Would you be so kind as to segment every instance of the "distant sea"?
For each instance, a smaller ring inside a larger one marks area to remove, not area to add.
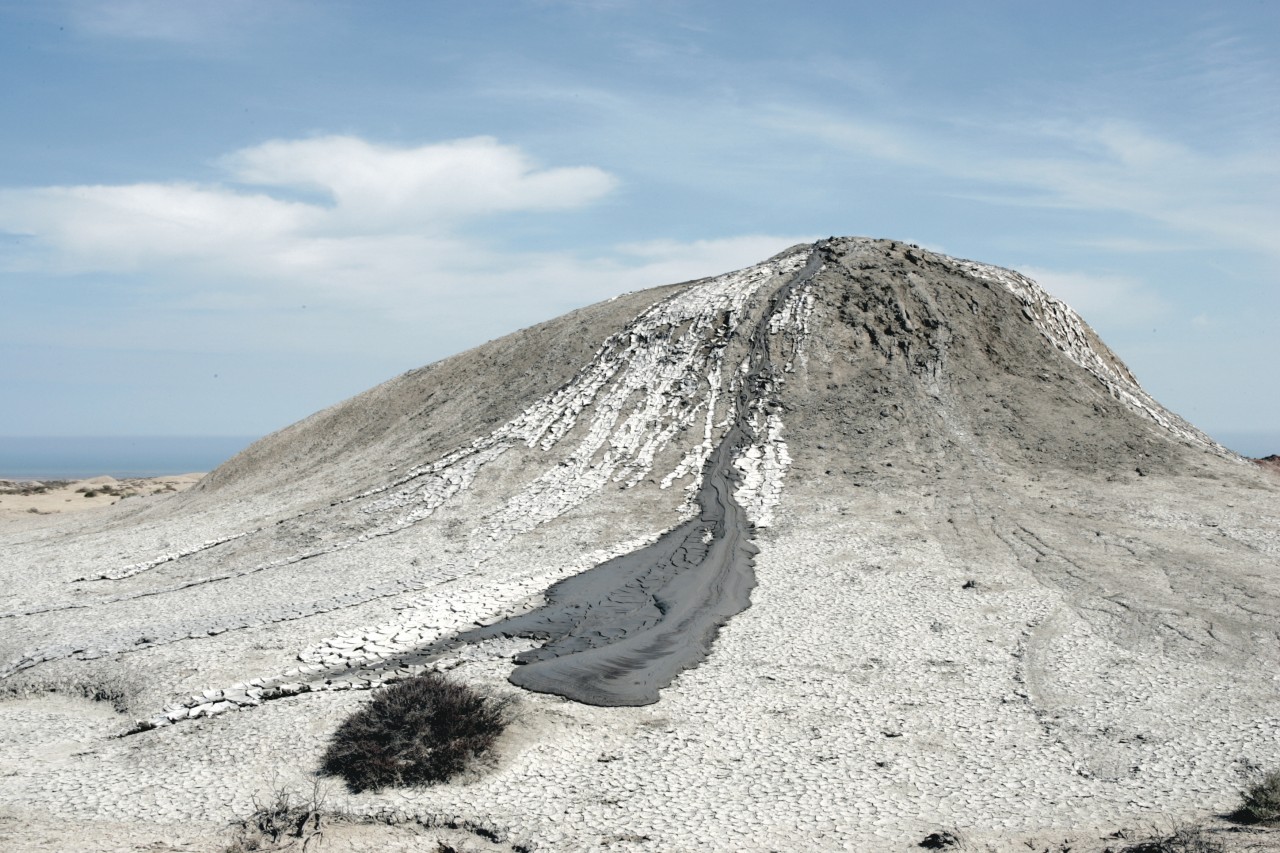
[[[0,479],[41,480],[71,480],[103,475],[118,478],[155,476],[210,471],[254,442],[258,436],[123,436],[45,437],[0,437]]]

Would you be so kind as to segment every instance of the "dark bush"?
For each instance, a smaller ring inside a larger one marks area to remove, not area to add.
[[[461,771],[473,758],[487,752],[508,723],[507,703],[484,695],[467,686],[448,680],[436,673],[429,673],[396,683],[376,694],[371,702],[343,722],[333,736],[322,763],[323,773],[342,777],[354,792],[393,786],[411,786],[444,782]]]
[[[1273,770],[1265,775],[1260,781],[1250,786],[1242,795],[1243,803],[1240,811],[1249,820],[1261,823],[1273,823],[1280,822],[1280,771]]]

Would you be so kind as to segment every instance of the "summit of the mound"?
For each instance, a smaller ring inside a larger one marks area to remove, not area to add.
[[[819,245],[828,261],[817,278],[804,375],[786,387],[785,404],[799,415],[790,426],[790,439],[838,449],[853,465],[867,465],[895,449],[941,471],[956,466],[982,466],[991,457],[1036,470],[1066,469],[1111,476],[1205,464],[1205,456],[1232,460],[1235,456],[1150,397],[1123,363],[1073,310],[1029,279],[1013,271],[933,253],[905,243],[846,238]]]

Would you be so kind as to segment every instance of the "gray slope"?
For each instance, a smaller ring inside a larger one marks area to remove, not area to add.
[[[268,492],[277,505],[337,499],[386,482],[390,475],[441,455],[516,414],[529,403],[568,383],[608,336],[641,311],[682,285],[670,285],[631,293],[575,311],[404,374],[265,437],[211,473],[187,501],[197,504]]]

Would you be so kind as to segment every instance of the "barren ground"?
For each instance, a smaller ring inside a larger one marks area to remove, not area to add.
[[[595,707],[511,686],[512,657],[532,643],[497,639],[421,660],[413,656],[444,637],[536,607],[549,584],[650,543],[689,516],[689,490],[724,427],[748,344],[736,329],[753,328],[773,293],[812,251],[720,279],[628,295],[409,374],[270,437],[187,491],[60,517],[15,512],[0,524],[0,690],[0,832],[13,850],[224,850],[231,822],[276,788],[309,792],[328,736],[382,678],[426,665],[517,701],[518,717],[494,753],[463,780],[428,788],[351,796],[331,781],[326,805],[351,817],[328,827],[323,850],[430,850],[436,838],[470,850],[631,851],[914,850],[929,833],[952,832],[967,850],[1121,851],[1176,824],[1202,825],[1231,850],[1280,850],[1280,831],[1230,823],[1242,787],[1280,762],[1280,478],[1219,449],[1135,390],[1110,352],[1013,279],[894,243],[849,240],[830,244],[821,279],[782,309],[768,349],[779,369],[748,413],[756,444],[740,460],[738,500],[757,525],[752,603],[722,627],[707,657],[642,707]],[[462,400],[448,390],[479,375],[487,381]]]

